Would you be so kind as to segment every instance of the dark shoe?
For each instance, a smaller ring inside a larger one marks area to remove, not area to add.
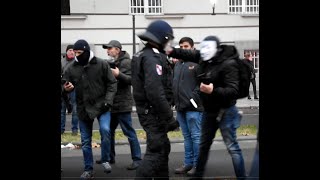
[[[102,161],[100,160],[96,160],[96,164],[102,164]],[[115,160],[111,160],[110,159],[109,164],[115,164]]]
[[[254,97],[255,101],[256,100],[260,99],[258,97]]]
[[[133,170],[137,169],[140,165],[141,162],[139,161],[135,161],[127,167],[127,170]]]
[[[193,167],[192,169],[187,172],[188,177],[189,176],[193,176],[194,175],[196,171],[196,167]]]
[[[184,165],[179,168],[175,169],[175,174],[184,174],[191,170],[193,166],[192,165],[188,165],[186,166]]]
[[[91,171],[84,171],[82,175],[81,174],[80,179],[87,180],[94,179],[93,172]]]
[[[248,99],[251,100],[251,97],[249,96],[248,95]]]
[[[72,134],[72,136],[77,136],[78,134],[78,132],[77,131],[73,131]]]

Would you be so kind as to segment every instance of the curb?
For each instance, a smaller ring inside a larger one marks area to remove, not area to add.
[[[255,135],[251,135],[253,136],[240,136],[236,139],[239,141],[242,141],[257,140],[257,136]],[[117,140],[119,141],[115,141],[115,145],[129,145],[129,144],[128,140]],[[183,143],[184,141],[184,139],[169,139],[170,141],[170,143]],[[223,141],[222,137],[218,137],[213,140],[215,141],[220,142],[224,142]],[[139,139],[139,143],[142,144],[146,144],[146,140],[142,139]],[[71,144],[81,147],[81,143],[79,142],[74,142]],[[66,145],[70,142],[61,142],[61,145]],[[102,143],[100,142],[95,142],[99,145]]]

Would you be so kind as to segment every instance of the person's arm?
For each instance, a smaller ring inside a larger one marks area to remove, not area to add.
[[[189,61],[197,63],[199,63],[200,58],[201,60],[200,51],[198,50],[189,50],[178,48],[172,48],[172,50],[167,52],[168,56],[171,57],[178,59],[183,59],[183,61]]]
[[[112,72],[108,63],[104,61],[103,63],[104,75],[105,84],[107,92],[106,91],[105,100],[105,104],[106,106],[111,107],[113,104],[113,100],[115,95],[117,91],[117,81]]]
[[[120,67],[119,68],[119,75],[117,77],[117,81],[118,79],[119,83],[124,83],[128,85],[131,85],[131,60],[129,59],[124,59]]]

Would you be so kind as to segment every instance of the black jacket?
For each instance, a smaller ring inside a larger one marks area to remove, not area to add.
[[[144,114],[146,109],[147,109],[151,106],[160,117],[161,118],[167,121],[173,118],[173,113],[170,105],[172,100],[172,70],[169,66],[167,61],[167,56],[156,49],[151,47],[147,45],[143,50],[142,50],[134,55],[132,61],[132,77],[133,95],[136,105],[137,113]]]
[[[107,62],[97,57],[93,57],[86,66],[82,66],[76,61],[72,62],[68,68],[65,72],[63,79],[70,82],[74,85],[76,92],[77,112],[80,120],[92,120],[108,110],[105,106],[105,104],[112,107],[114,96],[117,90],[117,81],[113,75],[111,71],[110,67]]]
[[[203,111],[202,100],[201,102],[199,86],[200,88],[200,83],[197,78],[198,64],[191,62],[178,61],[175,65],[174,70],[173,87],[173,91],[175,102],[175,106],[176,110],[181,111]],[[190,98],[194,100],[198,107],[196,108],[194,107],[190,101]]]
[[[251,75],[251,79],[254,79],[256,77],[256,73],[255,75],[256,71],[254,68],[254,66],[253,61],[247,60],[249,59],[244,58],[243,60],[246,65],[250,67]]]
[[[119,68],[119,74],[117,78],[116,79],[118,80],[117,87],[117,91],[113,100],[112,113],[126,112],[130,112],[132,111],[133,99],[131,91],[131,60],[129,54],[125,51],[121,51],[121,52],[118,58],[115,62],[115,66]]]
[[[213,83],[214,88],[212,94],[206,94],[201,92],[201,96],[206,113],[207,112],[218,112],[222,108],[227,108],[231,106],[236,104],[238,94],[239,80],[239,74],[238,65],[235,59],[239,57],[239,55],[235,47],[230,45],[221,45],[218,53],[215,57],[208,61],[200,61],[200,51],[196,50],[192,51],[193,50],[174,49],[169,56],[187,61],[191,61],[195,62],[200,63],[200,68],[199,75],[204,74],[200,80],[200,81],[208,83]]]

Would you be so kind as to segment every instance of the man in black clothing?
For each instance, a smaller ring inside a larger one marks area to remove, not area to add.
[[[166,21],[158,20],[153,22],[149,25],[144,33],[137,35],[142,40],[147,41],[146,47],[139,52],[133,55],[132,64],[132,75],[133,95],[136,105],[138,117],[141,125],[146,132],[147,136],[147,143],[146,152],[141,164],[136,171],[136,179],[151,179],[156,177],[160,177],[163,179],[169,179],[169,172],[168,165],[170,149],[170,142],[167,135],[167,132],[175,129],[180,125],[175,121],[171,107],[172,95],[172,70],[169,66],[167,57],[164,53],[164,49],[169,46],[171,41],[173,38],[173,31],[170,25]]]
[[[255,71],[253,61],[252,54],[248,52],[247,51],[244,55],[245,58],[243,59],[246,64],[249,65],[251,72],[252,75],[250,80],[253,87],[254,97],[255,100],[259,100],[258,99],[256,88],[256,79],[255,81],[256,75],[256,69]],[[248,99],[251,99],[250,93],[249,92]]]

